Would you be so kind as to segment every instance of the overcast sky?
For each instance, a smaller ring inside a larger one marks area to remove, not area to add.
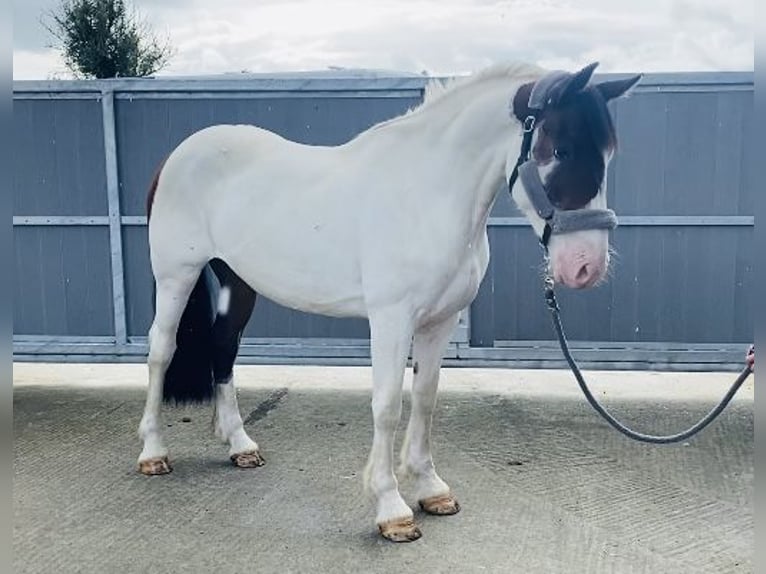
[[[754,0],[245,0],[134,0],[134,4],[160,36],[168,37],[177,51],[170,65],[159,75],[193,75],[243,71],[262,72],[326,69],[331,66],[451,74],[466,73],[497,62],[522,59],[548,67],[569,69],[594,61],[601,62],[600,71],[635,72],[672,71],[754,70]],[[50,48],[52,38],[39,22],[42,15],[58,4],[59,0],[14,0],[14,79],[40,79],[68,76],[56,51]]]

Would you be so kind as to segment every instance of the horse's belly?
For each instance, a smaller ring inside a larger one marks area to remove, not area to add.
[[[322,224],[278,218],[276,214],[270,216],[252,217],[250,223],[232,221],[232,226],[237,232],[217,234],[218,254],[258,293],[284,306],[306,312],[342,317],[366,315],[360,275],[350,229],[338,230],[323,228]],[[272,224],[276,220],[283,221],[281,228]]]
[[[226,258],[229,265],[258,293],[285,307],[305,312],[337,317],[365,317],[366,313],[360,284],[350,279],[344,280],[340,274],[333,275],[333,280],[329,281],[320,274],[307,271],[300,272],[295,269],[281,269],[272,265],[258,265],[265,262],[254,257],[246,261],[233,258]]]
[[[367,317],[364,299],[360,290],[353,290],[343,291],[338,289],[336,285],[328,286],[324,289],[319,285],[312,283],[311,289],[307,291],[298,284],[288,285],[282,284],[278,285],[274,284],[264,284],[259,292],[279,304],[300,311],[334,317]]]

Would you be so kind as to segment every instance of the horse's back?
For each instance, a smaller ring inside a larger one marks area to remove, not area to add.
[[[289,141],[270,131],[252,125],[236,125],[223,124],[208,127],[192,134],[182,141],[171,154],[162,170],[170,177],[174,177],[180,183],[196,182],[202,183],[198,178],[209,179],[217,178],[221,179],[231,175],[238,169],[243,169],[281,149],[300,147],[297,143]],[[202,190],[201,185],[190,185],[185,191],[190,192]]]
[[[152,210],[154,220],[167,219],[179,224],[185,220],[203,217],[207,219],[214,218],[226,202],[242,203],[247,197],[264,192],[266,178],[273,179],[274,162],[280,163],[279,158],[295,158],[304,154],[302,145],[285,139],[270,131],[255,126],[222,124],[205,128],[190,135],[177,146],[165,161],[158,179]]]

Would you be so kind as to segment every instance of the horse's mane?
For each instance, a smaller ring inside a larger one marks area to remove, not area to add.
[[[465,76],[460,76],[444,80],[436,78],[432,80],[426,85],[423,102],[418,109],[427,107],[445,96],[464,88],[480,83],[497,79],[512,78],[543,75],[544,70],[534,65],[520,62],[497,64],[481,70],[471,75]]]
[[[412,108],[402,115],[380,123],[372,127],[375,129],[396,123],[432,108],[436,103],[452,95],[479,84],[499,79],[530,78],[536,78],[544,74],[545,70],[535,65],[519,62],[497,64],[481,70],[470,75],[444,79],[436,78],[429,81],[425,86],[423,102]]]

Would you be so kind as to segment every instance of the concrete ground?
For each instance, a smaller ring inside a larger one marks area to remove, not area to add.
[[[436,467],[458,495],[463,510],[454,517],[434,517],[415,512],[425,536],[415,543],[395,545],[376,536],[373,505],[362,494],[361,475],[371,438],[370,371],[366,368],[240,366],[236,372],[245,427],[260,444],[268,464],[255,470],[230,467],[225,448],[212,436],[210,407],[166,408],[165,423],[174,472],[164,477],[141,477],[134,468],[140,448],[135,431],[143,409],[145,367],[141,365],[56,365],[16,364],[14,371],[14,564],[16,573],[120,572],[315,573],[439,572],[566,573],[735,573],[754,572],[754,460],[752,376],[720,419],[685,445],[651,446],[631,442],[597,418],[566,371],[445,369],[434,431]],[[735,373],[674,374],[605,372],[589,374],[599,395],[613,411],[642,431],[673,432],[690,425],[719,399]],[[406,481],[401,492],[416,507]]]

